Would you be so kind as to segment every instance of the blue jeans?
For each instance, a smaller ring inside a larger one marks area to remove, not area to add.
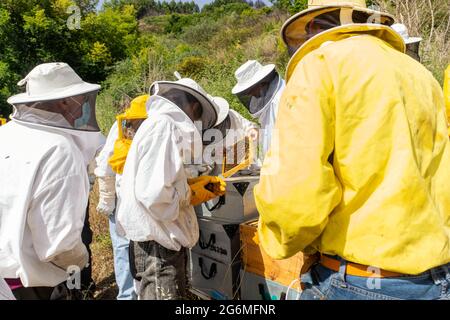
[[[450,264],[435,268],[423,273],[416,275],[387,278],[371,278],[352,276],[345,274],[346,261],[337,257],[334,258],[341,260],[341,266],[339,272],[331,270],[319,264],[312,267],[310,271],[302,276],[302,281],[304,288],[299,300],[403,300],[450,300],[450,274],[449,272]]]
[[[119,292],[116,300],[136,300],[137,296],[134,289],[133,278],[130,271],[129,256],[129,240],[117,234],[116,228],[115,217],[115,211],[110,215],[109,220],[110,234],[113,248],[114,264],[115,277]]]

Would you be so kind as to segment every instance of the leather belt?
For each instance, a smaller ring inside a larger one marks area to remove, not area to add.
[[[405,276],[405,274],[398,273],[385,270],[360,264],[349,262],[347,260],[346,267],[346,274],[353,276],[372,278],[377,278],[398,277]],[[338,272],[340,268],[340,261],[329,256],[322,254],[320,262],[323,266],[334,271]]]

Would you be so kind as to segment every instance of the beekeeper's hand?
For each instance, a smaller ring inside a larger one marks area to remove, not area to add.
[[[99,191],[99,201],[97,207],[98,212],[109,216],[114,212],[115,206],[116,195],[115,188],[115,175],[110,177],[98,177]]]
[[[188,183],[191,189],[191,205],[196,206],[200,204],[208,201],[218,196],[224,195],[226,190],[226,183],[221,178],[213,176],[201,176],[197,178],[188,179]]]

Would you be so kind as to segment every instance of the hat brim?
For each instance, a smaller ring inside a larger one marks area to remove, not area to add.
[[[230,108],[229,105],[229,104],[224,98],[220,97],[213,97],[213,100],[219,108],[219,111],[217,120],[215,126],[219,125],[221,123],[225,120],[229,113]]]
[[[295,29],[296,29],[296,36],[300,38],[305,37],[307,34],[305,28],[308,23],[314,18],[319,15],[330,11],[335,9],[350,8],[357,11],[382,18],[388,21],[387,25],[391,25],[395,22],[395,18],[390,14],[366,8],[353,5],[350,3],[348,4],[336,5],[320,6],[306,9],[294,15],[287,20],[283,25],[281,29],[281,35],[284,43],[289,47],[292,45],[291,37],[288,36],[288,30],[290,26],[294,23],[298,24]],[[302,44],[300,42],[299,48]],[[290,32],[291,34],[294,32]]]
[[[412,44],[420,42],[424,39],[420,37],[410,37],[407,39],[405,39],[405,42],[408,46],[408,44]]]
[[[102,86],[85,82],[75,85],[69,86],[62,90],[51,91],[46,94],[42,95],[30,95],[26,93],[23,93],[12,96],[6,101],[12,105],[17,104],[34,102],[41,101],[48,101],[62,99],[79,95],[95,91],[99,91]]]
[[[170,81],[158,81],[153,83],[150,88],[150,92],[152,92],[152,87],[156,84],[165,84],[170,85],[174,88],[189,93],[197,99],[201,105],[204,111],[208,112],[213,118],[212,124],[210,128],[214,126],[217,121],[218,116],[219,112],[219,107],[209,98],[200,92],[190,87],[176,82]],[[208,127],[203,129],[209,129]]]
[[[355,35],[363,35],[365,34],[374,36],[383,40],[390,44],[394,48],[401,52],[405,53],[406,47],[405,42],[401,36],[391,28],[387,26],[376,24],[352,24],[350,25],[344,25],[327,30],[317,35],[306,42],[295,52],[288,63],[286,70],[286,82],[288,82],[294,71],[298,63],[310,52],[317,49],[325,42],[331,39],[334,41],[340,41]]]
[[[243,84],[237,83],[232,89],[232,94],[238,94],[250,88],[263,79],[268,75],[275,69],[275,65],[273,64],[269,64],[264,66],[252,77],[251,81],[245,82],[247,83],[241,83]]]

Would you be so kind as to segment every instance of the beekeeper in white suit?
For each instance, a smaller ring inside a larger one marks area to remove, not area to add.
[[[147,107],[148,119],[143,122],[132,141],[123,172],[121,186],[121,201],[117,215],[117,227],[119,232],[132,241],[130,245],[130,265],[135,278],[140,281],[139,298],[145,300],[162,299],[180,299],[184,297],[186,286],[186,249],[194,246],[198,240],[199,232],[197,221],[193,206],[207,201],[224,194],[226,184],[217,177],[205,176],[189,180],[184,165],[202,164],[202,145],[201,130],[213,127],[217,120],[218,107],[213,100],[195,81],[186,78],[174,82],[168,81],[157,81],[151,87]]]
[[[95,114],[96,96],[101,86],[84,82],[66,63],[49,63],[36,66],[18,85],[26,85],[26,92],[10,97],[8,101],[14,109],[11,122],[0,128],[0,140],[2,144],[0,151],[0,276],[14,285],[13,293],[19,299],[46,299],[55,298],[56,289],[62,289],[69,275],[85,267],[88,260],[88,254],[81,237],[89,195],[88,165],[104,142],[104,138],[97,125]],[[76,274],[70,284],[76,288],[78,282]]]
[[[276,118],[278,107],[282,92],[285,86],[285,82],[280,76],[276,70],[274,64],[262,66],[257,60],[249,60],[238,68],[235,73],[237,84],[233,87],[232,92],[249,111],[252,116],[259,121],[261,128],[260,132],[261,158],[267,153],[271,142],[272,132]]]

